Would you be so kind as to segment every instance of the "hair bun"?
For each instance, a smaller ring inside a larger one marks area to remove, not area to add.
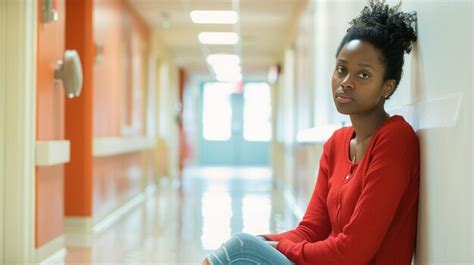
[[[412,47],[412,43],[416,41],[417,38],[415,30],[413,26],[416,21],[416,13],[407,13],[400,11],[401,3],[391,7],[387,4],[385,0],[369,0],[369,4],[362,10],[360,16],[354,19],[349,23],[353,26],[348,31],[355,28],[375,29],[381,31],[385,35],[385,39],[388,41],[388,45],[400,49],[406,53],[410,53]]]

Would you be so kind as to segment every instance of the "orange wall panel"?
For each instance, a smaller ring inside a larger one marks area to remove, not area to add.
[[[147,172],[143,172],[142,163],[142,154],[139,153],[101,158],[94,159],[94,200],[93,202],[94,208],[93,212],[95,216],[102,216],[114,210],[125,201],[142,191],[142,176]]]
[[[66,48],[77,50],[81,60],[83,72],[83,85],[80,97],[66,101],[66,138],[71,141],[71,162],[66,164],[65,189],[65,212],[66,216],[82,217],[90,217],[92,213],[92,133],[92,118],[93,80],[94,76],[93,69],[94,48],[93,35],[93,0],[85,0],[77,1],[72,0],[67,1],[66,12]]]
[[[37,78],[37,123],[36,140],[55,140],[64,139],[64,104],[65,99],[62,84],[54,81],[54,73],[56,62],[63,58],[65,47],[65,4],[64,0],[58,1],[58,20],[51,23],[41,23],[41,8],[38,9]],[[35,246],[39,247],[63,234],[63,228],[64,208],[63,204],[64,198],[63,186],[64,178],[64,165],[44,167],[37,167],[36,172],[36,208],[35,225],[36,231]],[[38,6],[41,7],[42,0],[40,0]]]
[[[146,75],[139,60],[146,60],[146,48],[149,35],[148,28],[128,5],[123,0],[85,0],[83,1],[69,1],[67,7],[66,47],[79,50],[83,67],[84,83],[82,94],[79,98],[66,102],[66,137],[71,140],[71,162],[66,167],[65,196],[66,196],[65,209],[67,216],[99,216],[117,208],[124,200],[141,191],[143,186],[142,179],[147,172],[142,172],[145,161],[141,153],[103,158],[92,158],[92,144],[95,137],[122,136],[122,128],[128,122],[124,118],[128,116],[132,124],[139,120],[139,130],[134,131],[133,135],[143,135],[145,116],[144,111]]]
[[[58,21],[47,23],[41,23],[41,10],[39,7],[38,15],[38,35],[37,70],[37,140],[45,140],[64,139],[64,90],[61,83],[55,82],[54,77],[56,63],[63,58],[65,47],[65,1],[58,1]],[[38,5],[41,6],[41,0],[40,0]]]
[[[122,38],[123,32],[121,25],[123,18],[121,14],[122,8],[120,1],[100,1],[95,1],[93,14],[94,18],[94,39],[97,47],[102,48],[103,52],[100,59],[95,61],[94,68],[94,87],[95,87],[93,108],[94,112],[94,137],[115,136],[119,136],[121,127],[120,112],[121,95],[120,93],[125,79],[122,75],[122,71],[126,66],[121,56],[124,51],[124,46],[123,42],[127,40]]]
[[[96,60],[94,66],[94,85],[95,89],[94,98],[94,135],[98,137],[119,136],[122,132],[122,127],[138,123],[141,127],[134,134],[143,134],[145,118],[143,109],[144,105],[145,87],[147,76],[143,68],[147,56],[146,51],[149,35],[148,27],[126,2],[121,0],[96,0],[94,7],[94,37],[96,46],[103,52]]]
[[[61,235],[64,233],[64,226],[63,222],[64,218],[64,198],[63,194],[64,186],[64,167],[60,164],[59,166],[39,167],[36,171],[38,175],[36,201],[36,232],[37,238],[36,243],[36,247],[39,247]]]
[[[148,60],[147,48],[149,35],[149,28],[124,0],[95,0],[93,13],[94,19],[94,35],[95,45],[103,52],[96,57],[94,68],[94,100],[93,111],[94,137],[109,137],[127,135],[145,135],[146,79],[148,75],[145,71],[144,65]],[[148,155],[141,153],[136,153],[102,158],[95,158],[93,164],[93,215],[100,217],[119,207],[122,203],[143,190],[144,181],[149,182],[151,172],[144,168],[148,160]],[[123,128],[128,128],[128,132],[124,132]]]

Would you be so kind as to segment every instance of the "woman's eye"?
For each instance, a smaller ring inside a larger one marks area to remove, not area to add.
[[[342,67],[337,67],[336,69],[337,73],[341,74],[344,73],[344,68]]]
[[[369,74],[364,72],[357,75],[362,79],[368,79],[369,78]]]

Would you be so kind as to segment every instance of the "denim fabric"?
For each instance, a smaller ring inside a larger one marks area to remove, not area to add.
[[[243,233],[238,233],[234,235],[217,250],[209,255],[208,258],[209,262],[213,265],[292,265],[293,263],[277,250],[261,239],[260,239],[255,236]]]

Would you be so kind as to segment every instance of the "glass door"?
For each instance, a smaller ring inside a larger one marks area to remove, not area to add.
[[[198,149],[198,160],[201,165],[253,165],[266,166],[269,162],[269,142],[271,138],[271,112],[270,89],[267,83],[246,83],[242,92],[238,84],[214,82],[204,83],[201,92],[201,124],[200,128],[201,134]]]

